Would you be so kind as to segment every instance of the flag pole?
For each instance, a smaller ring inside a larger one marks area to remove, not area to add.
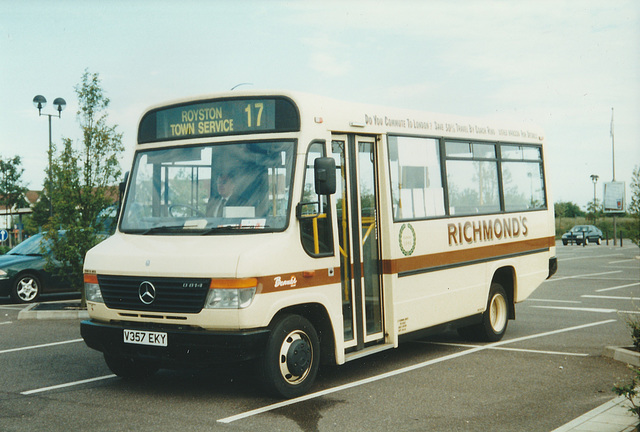
[[[614,136],[614,109],[612,106],[611,123],[610,132],[612,143],[612,169],[613,177],[612,181],[616,182],[615,181],[615,157]]]
[[[612,181],[615,182],[615,155],[614,132],[614,109],[612,106],[611,111],[611,115],[610,132],[612,144]],[[614,212],[613,217],[613,244],[615,247],[617,243],[616,236],[617,238],[616,216]]]

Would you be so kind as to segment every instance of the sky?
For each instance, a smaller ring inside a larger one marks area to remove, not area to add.
[[[633,167],[640,166],[640,3],[636,0],[543,0],[502,1],[478,0],[304,1],[161,1],[0,1],[0,157],[22,157],[23,180],[30,189],[41,190],[47,166],[48,133],[47,116],[40,117],[31,100],[40,93],[49,101],[42,113],[54,114],[53,100],[61,96],[68,103],[60,118],[52,118],[52,138],[58,145],[64,136],[79,142],[81,135],[76,113],[78,106],[75,90],[85,70],[99,74],[103,90],[110,99],[109,122],[122,132],[125,149],[121,163],[124,172],[130,168],[135,144],[137,123],[146,107],[174,99],[226,91],[243,82],[242,89],[277,89],[301,91],[348,101],[468,116],[487,116],[537,123],[546,132],[548,181],[554,202],[571,201],[583,208],[593,199],[592,173],[598,175],[597,198],[602,199],[602,183],[613,180],[613,154],[615,149],[615,180],[626,182],[628,200]]]

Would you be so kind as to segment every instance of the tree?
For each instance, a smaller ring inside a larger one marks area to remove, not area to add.
[[[587,205],[587,219],[592,219],[592,223],[595,225],[597,221],[597,219],[600,215],[600,209],[601,207],[598,200],[591,200]]]
[[[583,216],[584,212],[580,208],[578,205],[572,202],[559,202],[554,204],[555,216],[558,218],[566,217],[569,218],[573,218],[577,216]]]
[[[41,228],[48,225],[50,217],[50,200],[48,195],[44,189],[35,204],[33,205],[31,217],[25,222],[26,228],[30,233],[35,233],[39,232]]]
[[[13,208],[27,205],[25,198],[25,194],[28,190],[22,183],[21,177],[24,171],[21,167],[21,160],[20,156],[15,156],[7,159],[0,156],[0,206],[4,207],[8,211],[9,217],[9,225],[12,225],[13,213],[12,215]]]
[[[113,204],[115,196],[111,193],[112,187],[122,175],[117,158],[123,150],[122,135],[116,131],[117,126],[108,124],[107,108],[110,102],[102,90],[98,73],[85,72],[82,77],[82,82],[75,88],[79,104],[77,115],[82,132],[82,140],[78,150],[74,149],[73,140],[64,138],[61,153],[53,158],[50,198],[53,206],[53,214],[48,224],[46,237],[51,240],[53,256],[62,264],[59,271],[71,279],[74,287],[79,290],[82,286],[82,269],[85,255],[88,250],[104,238],[105,234],[100,232],[102,220],[98,217],[103,210]],[[47,259],[49,268],[53,269],[53,257]]]

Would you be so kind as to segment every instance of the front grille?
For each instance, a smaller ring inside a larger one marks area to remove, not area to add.
[[[210,284],[210,279],[196,278],[169,278],[147,277],[134,277],[103,275],[98,275],[98,281],[103,298],[107,307],[115,309],[160,312],[187,313],[199,313],[203,307]],[[140,286],[145,282],[150,283],[155,289],[155,296],[152,301],[150,296],[142,296],[146,302],[141,299],[141,292],[146,290]]]

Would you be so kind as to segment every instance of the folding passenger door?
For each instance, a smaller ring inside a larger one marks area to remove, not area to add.
[[[332,157],[336,160],[337,172],[337,188],[335,198],[338,231],[343,304],[344,336],[348,352],[359,350],[382,341],[384,337],[380,249],[378,215],[377,143],[375,137],[348,135],[334,135],[332,142]]]

